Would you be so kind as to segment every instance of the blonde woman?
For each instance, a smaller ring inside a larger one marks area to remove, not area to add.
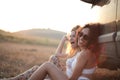
[[[72,57],[77,53],[75,52],[79,51],[79,48],[77,43],[77,39],[78,31],[82,28],[78,25],[74,26],[76,27],[73,27],[70,33],[71,34],[65,35],[64,35],[59,44],[55,54],[51,56],[49,61],[52,62],[57,65],[57,68],[58,66],[61,70],[65,70],[63,68],[59,63],[59,58],[68,58]],[[67,43],[67,45],[66,52],[63,52],[63,48],[64,48],[66,41]]]

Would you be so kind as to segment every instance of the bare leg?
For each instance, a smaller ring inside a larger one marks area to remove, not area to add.
[[[33,73],[34,72],[40,67],[36,65],[34,66],[28,70],[23,73],[20,74],[14,77],[1,79],[0,80],[28,80]],[[57,59],[53,54],[49,59],[50,62],[54,64],[61,70],[62,70],[61,66],[60,65],[59,59]],[[46,76],[46,79],[44,80],[48,80],[50,76]]]
[[[26,80],[40,67],[38,66],[33,66],[33,67],[21,74],[13,78],[13,80]]]
[[[61,58],[59,58],[54,55],[52,55],[51,57],[50,55],[49,61],[56,65],[60,70],[65,71],[65,64],[64,64],[60,61],[63,61],[59,59]]]
[[[45,78],[47,74],[51,77],[52,80],[68,80],[68,77],[60,70],[52,63],[51,62],[47,62],[43,64],[42,64],[31,76],[29,80],[44,80],[44,78]]]
[[[28,70],[23,73],[20,74],[14,77],[5,79],[6,80],[28,80],[28,78],[40,67],[36,65],[37,66],[34,66]]]

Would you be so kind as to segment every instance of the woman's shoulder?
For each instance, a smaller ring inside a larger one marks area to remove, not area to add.
[[[90,56],[91,55],[91,51],[88,49],[84,49],[86,50],[83,50],[77,53],[78,58],[79,57],[83,57],[86,58]]]
[[[91,53],[91,50],[87,49],[85,49],[77,52],[80,54],[86,54]]]

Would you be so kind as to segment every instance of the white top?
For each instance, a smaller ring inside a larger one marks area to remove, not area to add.
[[[77,52],[77,54],[71,58],[67,59],[66,64],[66,73],[68,77],[71,77],[76,64],[78,55],[80,55],[80,52]],[[91,74],[95,71],[96,67],[92,67],[94,68],[87,69],[83,69],[82,74]],[[78,79],[79,80],[80,76]]]

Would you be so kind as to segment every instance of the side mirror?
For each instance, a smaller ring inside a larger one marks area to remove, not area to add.
[[[92,7],[96,6],[95,5],[103,7],[102,6],[109,4],[111,0],[81,0],[81,1],[92,4]]]

